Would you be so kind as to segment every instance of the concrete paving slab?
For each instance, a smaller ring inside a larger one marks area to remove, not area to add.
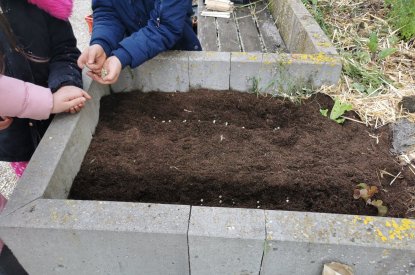
[[[190,266],[191,274],[203,275],[222,274],[259,274],[263,251],[265,234],[264,210],[248,209],[220,208],[212,207],[192,207],[188,236],[189,240],[189,248]]]
[[[225,90],[229,90],[230,74],[230,70],[231,54],[228,52],[189,52],[189,71],[190,89],[201,89]]]
[[[188,91],[190,86],[189,77],[189,56],[187,52],[171,51],[163,53],[146,62],[134,70],[134,86],[135,88],[144,92],[154,91],[171,92],[184,92]]]
[[[0,233],[3,239],[9,246],[29,274],[108,274],[171,274],[184,275],[189,274],[187,235],[190,206],[145,204],[114,202],[100,202],[57,200],[47,200],[39,199],[18,210],[13,214],[2,218]]]
[[[415,221],[407,219],[399,219],[363,216],[340,215],[332,214],[280,211],[269,211],[265,210],[266,220],[267,242],[264,254],[261,275],[274,274],[321,274],[323,264],[334,261],[346,264],[354,268],[356,274],[413,274],[415,270]]]

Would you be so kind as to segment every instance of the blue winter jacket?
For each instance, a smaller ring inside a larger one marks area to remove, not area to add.
[[[190,17],[192,13],[192,5],[191,0],[93,0],[92,3],[94,24],[92,36],[90,44],[98,44],[102,46],[107,56],[115,55],[121,62],[123,67],[130,65],[132,68],[136,67],[160,53],[169,49],[176,50],[201,50],[201,45],[196,35],[193,30]]]

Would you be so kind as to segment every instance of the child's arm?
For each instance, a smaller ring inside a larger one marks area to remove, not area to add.
[[[117,12],[112,3],[112,0],[93,0],[92,3],[93,15],[94,19],[93,30],[90,45],[94,45],[98,44],[102,47],[107,57],[109,57],[114,49],[118,49],[118,44],[124,37],[126,30]]]
[[[4,117],[11,117],[30,118],[38,120],[47,119],[51,113],[58,113],[66,111],[73,107],[84,103],[86,100],[91,98],[87,93],[74,89],[64,93],[58,92],[52,95],[51,90],[47,88],[6,76],[0,75],[0,115]],[[11,122],[11,118],[6,118],[6,120]]]
[[[69,21],[65,21],[49,16],[47,21],[49,30],[50,48],[49,74],[48,79],[49,88],[54,92],[64,86],[73,86],[82,88],[82,80],[81,71],[77,65],[77,58],[79,57],[80,53],[76,46],[76,39],[74,35]]]
[[[0,76],[0,115],[3,116],[27,118],[37,119],[39,120],[48,118],[52,109],[53,103],[53,98],[50,89],[46,88],[27,82],[22,81],[17,79],[5,76]]]
[[[184,27],[188,18],[189,0],[164,0],[155,2],[155,10],[150,13],[150,19],[147,25],[121,41],[118,48],[112,52],[112,55],[116,56],[120,61],[123,68],[129,65],[133,68],[138,66],[162,52],[172,48],[182,36]]]

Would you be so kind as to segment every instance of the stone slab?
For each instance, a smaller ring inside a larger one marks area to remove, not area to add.
[[[189,69],[190,89],[199,89],[201,88],[217,90],[229,90],[230,62],[230,52],[189,52]]]
[[[141,65],[133,71],[134,77],[133,87],[137,90],[140,90],[144,92],[154,91],[171,92],[185,92],[189,90],[189,59],[188,52],[180,51],[169,51],[160,54],[157,56]]]
[[[87,150],[98,120],[99,112],[99,101],[102,95],[109,93],[109,87],[104,86],[94,83],[87,92],[94,98],[87,102],[82,111],[77,114],[57,114],[46,132],[37,149],[33,155],[25,172],[20,179],[10,200],[3,212],[5,214],[9,213],[30,202],[44,196],[58,198],[65,198],[67,195],[72,184],[73,179],[79,170],[84,156]]]
[[[321,274],[324,263],[335,261],[346,264],[354,268],[355,274],[415,274],[415,220],[362,216],[340,215],[332,214],[280,211],[271,211],[265,210],[266,221],[267,241],[260,275],[277,274]]]
[[[264,211],[255,209],[218,208],[216,207],[192,207],[188,234],[190,266],[191,274],[203,275],[222,274],[259,274],[263,251],[265,235],[265,224]]]
[[[409,155],[415,153],[415,123],[411,122],[406,119],[401,119],[396,123],[392,126],[393,134],[393,143],[392,141],[393,151],[397,154],[405,154]]]
[[[55,200],[47,200],[41,199],[33,202],[24,207],[19,209],[12,215],[3,216],[1,220],[0,234],[27,272],[34,275],[55,274],[137,274],[148,275],[171,274],[184,275],[189,274],[187,235],[190,206],[145,204],[113,202]]]
[[[231,90],[247,92],[254,90],[255,82],[257,82],[259,77],[259,71],[261,67],[263,53],[248,53],[244,52],[240,53],[235,53],[235,52],[231,54],[230,82],[230,88]]]

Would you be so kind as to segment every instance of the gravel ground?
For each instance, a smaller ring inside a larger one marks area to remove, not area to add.
[[[87,15],[91,14],[91,0],[75,0],[73,15],[70,19],[76,37],[78,42],[78,47],[81,51],[85,49],[88,45],[90,37],[88,32],[88,28],[84,18]],[[0,192],[7,198],[9,198],[15,187],[17,179],[9,164],[5,162],[0,162]]]

